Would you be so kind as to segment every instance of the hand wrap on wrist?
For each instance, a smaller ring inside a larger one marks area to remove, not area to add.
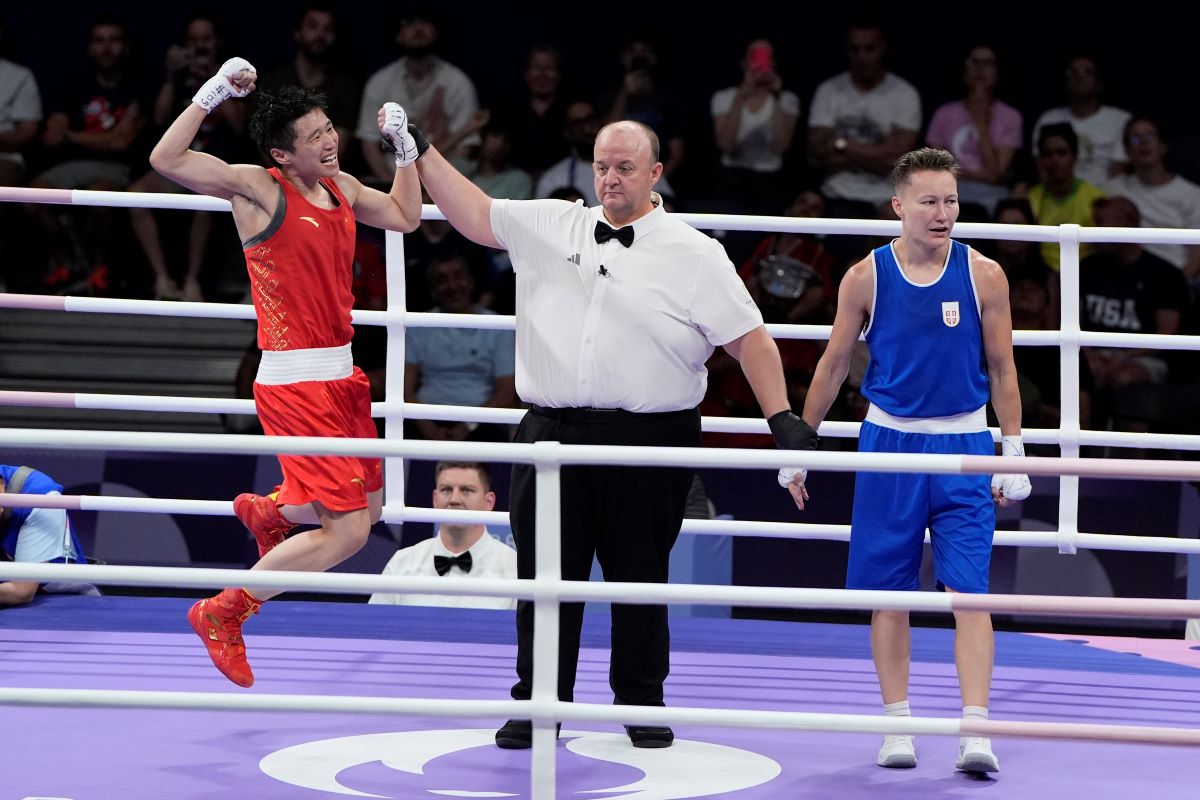
[[[232,81],[243,69],[256,77],[256,70],[245,58],[235,57],[224,62],[215,75],[203,84],[191,101],[210,113],[225,100],[234,97],[245,97],[252,89],[253,77],[249,86],[239,87]]]

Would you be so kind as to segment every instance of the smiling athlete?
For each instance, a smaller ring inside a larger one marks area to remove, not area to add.
[[[273,168],[231,164],[188,147],[207,114],[229,97],[244,97],[253,90],[257,72],[242,58],[229,59],[167,130],[150,156],[151,165],[162,175],[196,192],[228,199],[246,257],[258,323],[258,346],[264,351],[254,387],[257,412],[266,434],[294,436],[374,437],[368,380],[351,362],[351,289],[356,220],[383,229],[410,232],[419,225],[421,200],[418,178],[410,167],[417,155],[403,109],[389,102],[381,112],[380,134],[399,165],[389,194],[369,188],[338,168],[338,137],[320,94],[291,86],[262,96],[250,124],[252,137]],[[381,512],[381,462],[376,458],[280,456],[284,483],[267,498],[243,493],[234,500],[234,512],[255,537],[260,555],[256,570],[324,571],[359,551]],[[254,678],[246,658],[240,625],[277,591],[230,589],[195,604],[187,617],[220,671],[240,686],[251,686]],[[285,540],[286,533],[297,523],[321,525]]]

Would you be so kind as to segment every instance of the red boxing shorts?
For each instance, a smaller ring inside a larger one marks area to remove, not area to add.
[[[371,417],[369,380],[357,366],[348,378],[329,381],[308,381],[279,385],[254,384],[254,395],[259,419],[267,435],[355,438],[377,438],[377,432]],[[344,512],[367,508],[367,494],[382,489],[382,463],[380,459],[336,456],[301,456],[279,455],[284,480],[277,501],[284,505],[305,505],[317,500],[330,511]]]

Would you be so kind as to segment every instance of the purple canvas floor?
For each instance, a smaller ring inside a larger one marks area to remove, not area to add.
[[[52,800],[315,800],[348,797],[529,797],[529,752],[500,751],[490,744],[498,720],[312,714],[4,707],[5,736],[0,751],[0,798]],[[919,767],[891,772],[873,765],[877,736],[678,726],[676,746],[664,751],[636,751],[615,727],[568,724],[559,745],[558,797],[653,800],[700,797],[746,800],[830,798],[1106,798],[1195,798],[1196,790],[1187,768],[1199,754],[1188,748],[1006,740],[994,742],[1003,769],[994,780],[979,780],[953,771],[957,740],[929,736],[918,741]],[[1056,653],[1041,666],[1027,658],[999,657],[992,704],[994,718],[1200,727],[1200,669],[1137,655],[1139,639],[1074,643],[1008,633],[1000,638],[999,652]],[[512,644],[257,634],[251,628],[248,643],[260,693],[502,699],[512,681]],[[871,662],[862,656],[865,627],[750,623],[753,630],[791,638],[807,627],[824,638],[819,651],[844,650],[848,657],[813,654],[769,655],[732,643],[745,634],[741,620],[706,620],[712,651],[725,643],[738,652],[676,651],[667,693],[671,705],[875,714],[880,708]],[[90,629],[79,621],[63,622],[76,630],[24,627],[6,608],[0,632],[0,686],[240,692],[214,671],[192,633]],[[948,659],[921,661],[921,636],[916,643],[911,698],[916,713],[928,716],[957,716],[956,679]],[[589,647],[583,654],[577,698],[587,702],[609,702],[606,651]],[[335,614],[382,618],[377,607],[330,604]],[[1070,669],[1072,651],[1097,669]],[[1107,649],[1113,660],[1087,661],[1097,648]],[[486,623],[511,626],[511,616],[495,615]],[[831,627],[844,646],[829,639]]]

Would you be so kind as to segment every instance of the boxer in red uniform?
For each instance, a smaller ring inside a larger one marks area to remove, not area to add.
[[[389,194],[365,186],[338,168],[338,137],[319,94],[291,86],[262,96],[250,125],[252,138],[274,166],[230,165],[210,155],[187,149],[207,114],[228,98],[243,97],[253,90],[257,72],[245,59],[229,59],[169,128],[151,154],[150,164],[162,175],[196,192],[229,199],[246,257],[263,356],[254,389],[257,412],[266,434],[298,436],[373,437],[368,380],[351,362],[351,284],[356,220],[383,229],[411,232],[420,224],[421,188],[414,170],[398,168]],[[376,458],[280,456],[284,480],[276,492],[266,497],[243,493],[233,501],[237,516],[255,536],[261,556],[254,570],[324,571],[359,551],[381,513],[381,461]],[[232,588],[194,604],[187,617],[219,670],[236,684],[247,687],[253,684],[240,625],[276,592]],[[380,111],[380,134],[401,168],[411,166],[418,154],[402,108],[390,102]],[[319,528],[284,538],[297,523],[320,524]]]

